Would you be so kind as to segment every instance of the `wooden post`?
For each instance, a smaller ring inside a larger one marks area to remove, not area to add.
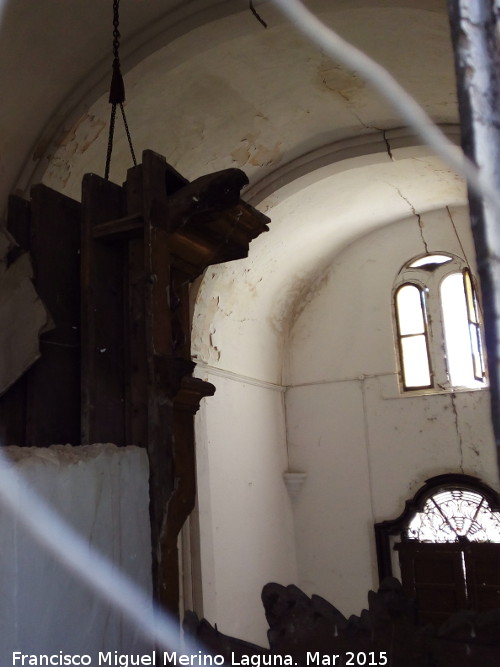
[[[82,330],[82,353],[81,357],[82,379],[82,443],[110,442],[120,445],[125,444],[125,428],[124,321],[124,276],[123,247],[94,239],[94,229],[101,223],[122,217],[125,203],[122,188],[93,174],[86,174],[82,186],[82,235],[81,258]]]

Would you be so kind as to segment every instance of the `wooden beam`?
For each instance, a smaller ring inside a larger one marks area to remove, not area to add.
[[[122,188],[94,174],[86,174],[83,179],[82,190],[82,236],[81,259],[82,321],[82,443],[112,442],[118,445],[125,445],[125,383],[124,350],[124,253],[123,247],[97,241],[94,237],[94,228],[104,223],[125,217],[125,203]]]
[[[126,240],[143,237],[143,221],[142,216],[136,215],[132,215],[123,218],[95,225],[92,231],[92,235],[94,239],[98,239],[111,241]]]

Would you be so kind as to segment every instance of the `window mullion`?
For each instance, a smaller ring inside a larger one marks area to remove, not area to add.
[[[430,337],[430,346],[433,365],[432,369],[433,375],[434,386],[443,389],[449,389],[451,385],[448,366],[444,330],[442,319],[440,299],[439,298],[438,286],[432,281],[429,288],[428,310]]]

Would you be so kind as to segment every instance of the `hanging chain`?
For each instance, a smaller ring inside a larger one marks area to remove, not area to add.
[[[122,116],[127,137],[132,158],[134,166],[137,166],[137,163],[130,132],[123,104],[121,102],[120,107]]]
[[[113,0],[113,50],[114,62],[118,62],[119,66],[119,51],[120,43],[119,20],[119,4],[120,0]]]
[[[120,0],[113,0],[113,65],[112,76],[109,95],[109,101],[112,106],[110,120],[106,161],[105,172],[105,179],[109,181],[109,175],[114,136],[116,113],[116,108],[119,104],[124,124],[127,138],[134,166],[137,164],[130,133],[123,104],[125,100],[125,92],[123,78],[121,72],[119,55],[120,43],[119,20],[119,6]]]
[[[113,104],[112,107],[110,118],[108,141],[105,170],[105,179],[109,181],[109,173],[110,169],[111,157],[113,146],[114,130],[115,126],[116,108],[116,104]]]

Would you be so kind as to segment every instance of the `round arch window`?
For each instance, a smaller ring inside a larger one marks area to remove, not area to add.
[[[391,551],[397,552],[403,587],[408,596],[417,600],[419,622],[441,624],[455,611],[466,610],[480,612],[500,607],[500,498],[495,491],[475,478],[464,475],[444,475],[430,479],[406,504],[405,509],[398,519],[375,524],[380,578],[393,574]]]
[[[463,259],[448,253],[432,253],[411,260],[401,268],[394,285],[393,298],[397,348],[402,391],[412,391],[437,392],[450,391],[457,388],[477,389],[486,387],[486,370],[482,338],[480,309],[474,277]]]

